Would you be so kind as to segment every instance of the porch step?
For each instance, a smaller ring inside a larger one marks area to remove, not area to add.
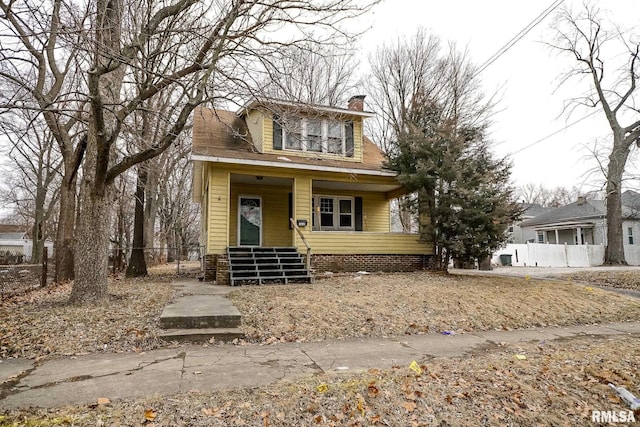
[[[202,343],[207,342],[213,339],[216,341],[230,342],[236,339],[240,339],[245,336],[239,328],[201,328],[199,329],[169,329],[159,334],[159,337],[167,341],[190,342]]]
[[[282,282],[286,284],[292,282],[301,282],[310,283],[314,280],[305,265],[305,260],[295,247],[227,247],[229,262],[229,281],[232,287],[241,283],[256,284],[262,284],[268,282]]]
[[[240,326],[241,322],[241,315],[237,309],[228,298],[210,295],[187,295],[166,306],[160,317],[160,326],[164,329],[171,329],[236,328]]]

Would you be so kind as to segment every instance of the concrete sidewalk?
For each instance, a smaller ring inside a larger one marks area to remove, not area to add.
[[[0,396],[0,409],[26,408],[31,406],[56,407],[71,404],[95,403],[99,397],[131,399],[161,394],[167,395],[191,390],[212,391],[254,387],[268,384],[281,379],[292,379],[327,372],[355,372],[375,368],[385,369],[395,365],[409,365],[412,360],[423,361],[431,357],[460,357],[476,348],[489,343],[513,343],[556,339],[584,335],[629,335],[640,336],[640,321],[592,326],[563,327],[518,331],[496,331],[447,336],[438,334],[416,335],[385,339],[356,339],[333,341],[242,346],[226,345],[209,347],[195,346],[152,351],[140,354],[96,354],[37,362],[17,359],[0,361],[0,377],[3,381]]]

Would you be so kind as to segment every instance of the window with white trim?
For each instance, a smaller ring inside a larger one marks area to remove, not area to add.
[[[273,122],[273,146],[276,150],[280,149],[333,154],[350,157],[354,156],[354,129],[353,122],[316,118],[301,118],[289,117],[281,118],[274,115]]]
[[[319,195],[312,197],[312,207],[313,211],[312,220],[312,230],[328,231],[335,230],[354,231],[354,198],[350,197]]]
[[[540,232],[542,231],[538,232],[537,233],[537,242],[539,243],[543,243],[545,242],[544,237],[544,232]]]

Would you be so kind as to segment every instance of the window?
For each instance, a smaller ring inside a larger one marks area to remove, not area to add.
[[[537,242],[540,243],[544,243],[544,232],[538,232],[537,235]]]
[[[312,226],[314,230],[354,230],[354,199],[348,197],[326,196],[314,196],[312,199],[312,207],[314,212],[312,216]]]
[[[302,150],[303,144],[302,146],[303,136],[302,121],[293,119],[287,119],[284,127],[283,132],[285,143],[284,145],[286,149],[297,150]]]
[[[344,127],[342,123],[338,122],[330,122],[327,126],[328,130],[327,133],[327,152],[334,154],[343,154],[343,131]]]
[[[352,228],[353,224],[352,217],[353,217],[352,212],[353,202],[349,199],[339,199],[339,228]]]
[[[628,227],[628,241],[630,245],[632,245],[634,244],[633,233],[633,229],[632,227]]]
[[[308,120],[306,124],[307,145],[307,150],[309,151],[322,152],[322,122],[319,120]]]
[[[340,121],[328,119],[296,118],[283,118],[273,115],[273,148],[277,150],[283,149],[333,154],[354,157],[354,127],[351,121]]]

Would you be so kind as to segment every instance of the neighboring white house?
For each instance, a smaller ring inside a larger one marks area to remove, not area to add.
[[[30,261],[33,247],[33,242],[26,231],[8,231],[4,232],[0,232],[0,265],[7,264],[16,264],[27,263]],[[49,256],[52,256],[53,252],[53,242],[49,240],[45,241],[45,245],[48,249]],[[18,227],[10,227],[10,229],[18,230]],[[9,227],[4,227],[2,228],[6,229]]]
[[[521,203],[520,206],[524,211],[519,222],[514,223],[509,227],[507,243],[516,244],[521,244],[529,242],[534,242],[537,236],[535,230],[528,228],[522,228],[521,224],[525,221],[535,218],[553,209],[552,207],[544,207],[538,204],[530,203]]]
[[[544,266],[550,267],[567,266],[592,266],[601,265],[604,261],[604,249],[607,243],[606,204],[601,200],[589,200],[580,196],[576,202],[548,210],[519,224],[521,236],[527,236],[519,242],[524,244],[509,244],[494,255],[493,261],[497,263],[500,255],[511,255],[511,265]],[[625,257],[629,265],[640,265],[640,194],[629,190],[622,194],[623,230]],[[517,243],[514,239],[511,243]]]

